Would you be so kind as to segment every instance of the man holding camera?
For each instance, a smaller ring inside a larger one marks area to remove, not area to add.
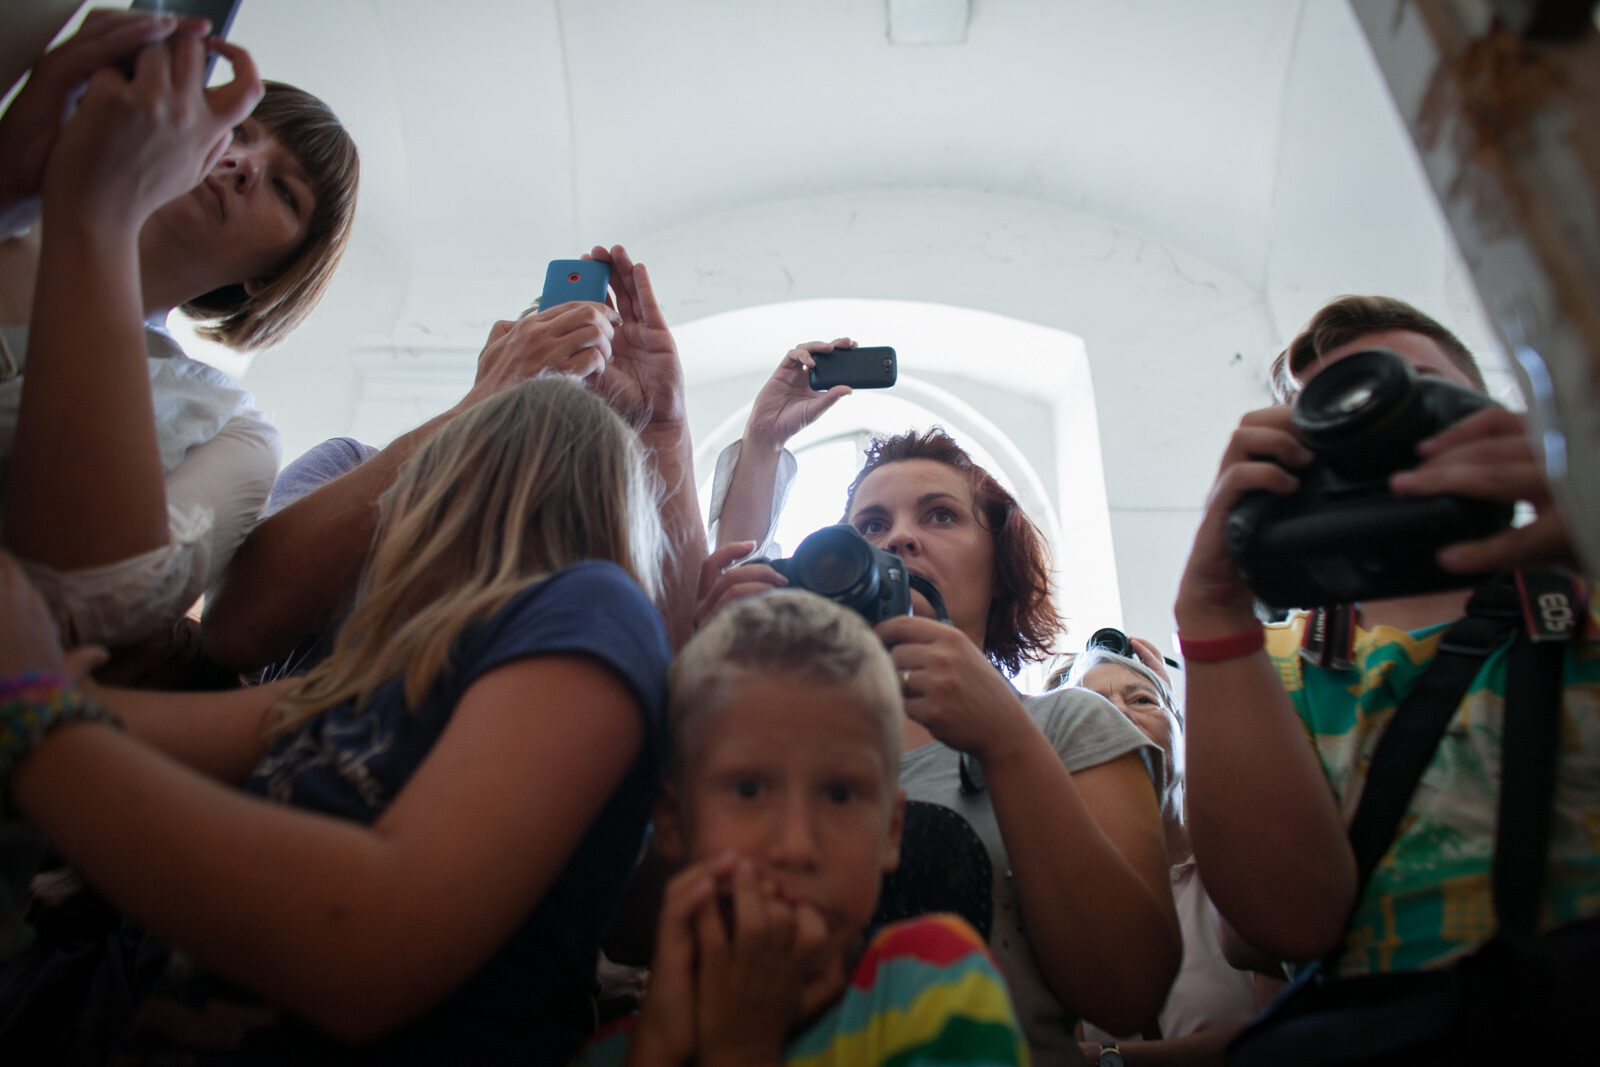
[[[1244,940],[1274,959],[1309,961],[1337,952],[1341,975],[1416,971],[1450,965],[1496,933],[1491,881],[1508,655],[1504,645],[1483,659],[1453,714],[1390,848],[1363,889],[1347,826],[1358,805],[1377,743],[1394,720],[1394,710],[1435,658],[1443,625],[1461,617],[1473,590],[1445,588],[1386,600],[1379,596],[1264,628],[1226,540],[1229,519],[1250,491],[1292,495],[1317,461],[1284,406],[1247,414],[1228,445],[1179,588],[1175,612],[1186,662],[1191,833],[1202,873],[1218,910]],[[1411,458],[1386,477],[1395,505],[1443,494],[1534,506],[1537,521],[1464,543],[1438,546],[1437,570],[1469,577],[1504,568],[1572,564],[1571,546],[1518,416],[1491,405],[1445,427],[1430,427]],[[1600,610],[1575,611],[1576,632],[1564,645],[1560,684],[1561,735],[1541,928],[1572,923],[1600,907]],[[1483,391],[1483,381],[1467,350],[1445,328],[1409,306],[1384,298],[1345,297],[1323,308],[1279,360],[1296,387],[1354,353],[1381,347],[1398,354],[1416,374]],[[1351,555],[1382,553],[1383,545],[1352,541]],[[1585,583],[1576,582],[1573,600],[1581,606]]]

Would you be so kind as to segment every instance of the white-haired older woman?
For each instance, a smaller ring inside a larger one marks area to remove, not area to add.
[[[1154,1024],[1139,1033],[1136,1040],[1123,1041],[1085,1023],[1083,1052],[1089,1063],[1101,1062],[1106,1049],[1114,1049],[1129,1067],[1142,1065],[1222,1063],[1223,1050],[1279,983],[1230,966],[1221,949],[1214,911],[1196,869],[1186,824],[1184,797],[1183,718],[1157,651],[1147,642],[1133,637],[1134,656],[1124,656],[1101,646],[1090,646],[1073,661],[1065,685],[1086,688],[1106,698],[1165,753],[1168,772],[1161,808],[1171,869],[1172,890],[1182,932],[1184,953],[1182,967]]]

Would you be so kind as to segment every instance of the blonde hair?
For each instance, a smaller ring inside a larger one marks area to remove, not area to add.
[[[403,675],[406,707],[416,708],[447,666],[451,649],[465,628],[492,615],[515,595],[550,574],[585,559],[611,560],[625,569],[654,600],[660,591],[661,541],[656,492],[634,433],[599,399],[570,377],[546,376],[510,388],[450,421],[411,458],[382,502],[379,524],[354,611],[339,633],[329,657],[278,703],[273,733],[282,735],[323,709],[368,695],[385,681]]]
[[[847,688],[875,717],[882,736],[882,753],[891,782],[897,781],[903,706],[893,664],[883,644],[861,616],[814,593],[798,590],[782,590],[739,601],[718,613],[680,652],[669,671],[668,719],[670,742],[669,774],[681,773],[690,737],[705,717],[727,705],[732,690],[744,679],[776,675],[803,685],[831,684]]]
[[[262,289],[251,295],[242,280],[201,295],[181,306],[182,312],[200,322],[197,334],[238,350],[262,349],[280,341],[314,310],[328,286],[351,237],[359,183],[359,157],[354,141],[328,106],[312,94],[280,82],[264,81],[265,92],[251,116],[298,159],[311,185],[314,204],[304,240]]]

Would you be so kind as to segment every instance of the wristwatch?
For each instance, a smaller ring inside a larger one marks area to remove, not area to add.
[[[1102,1067],[1125,1067],[1124,1061],[1117,1044],[1102,1046],[1097,1063]]]

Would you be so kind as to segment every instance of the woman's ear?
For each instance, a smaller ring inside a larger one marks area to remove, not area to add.
[[[247,296],[255,298],[278,279],[263,276],[247,279],[241,284]]]
[[[686,852],[680,804],[676,783],[670,780],[663,780],[660,793],[654,807],[653,828],[656,850],[664,858],[673,862],[680,862],[686,857]]]

